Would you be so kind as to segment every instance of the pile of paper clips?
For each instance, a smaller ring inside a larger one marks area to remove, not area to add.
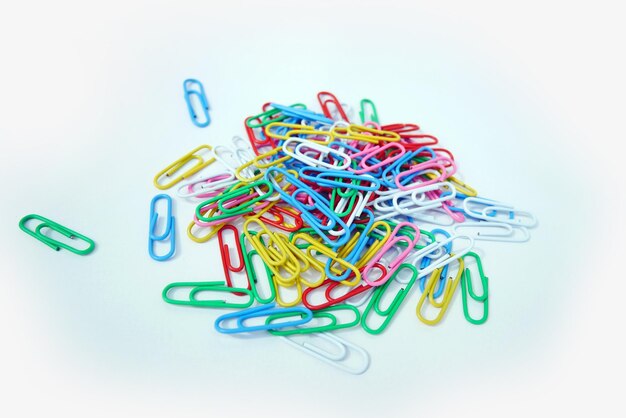
[[[179,282],[168,285],[161,294],[167,303],[200,307],[240,309],[217,318],[214,329],[227,334],[265,331],[334,366],[358,375],[368,368],[370,358],[364,350],[329,332],[361,325],[367,333],[378,334],[386,328],[406,298],[416,286],[422,294],[414,293],[416,314],[423,323],[433,326],[443,318],[460,284],[464,316],[472,324],[483,324],[488,316],[488,283],[479,256],[471,250],[477,240],[521,242],[530,239],[528,229],[536,225],[535,217],[508,204],[477,196],[477,191],[459,179],[453,153],[438,146],[438,138],[421,132],[419,125],[406,123],[380,124],[374,103],[366,98],[360,102],[360,124],[355,122],[352,109],[327,92],[320,92],[317,96],[323,113],[308,110],[304,104],[285,105],[265,103],[262,113],[244,119],[248,141],[235,136],[232,147],[201,145],[157,173],[153,185],[162,190],[178,185],[177,196],[186,199],[200,199],[186,233],[195,242],[206,242],[217,234],[226,280],[214,277],[204,282]],[[150,227],[150,254],[156,259],[168,259],[174,252],[174,217],[168,212],[165,233],[156,233],[158,221],[153,199]],[[170,239],[172,249],[163,257],[153,253],[154,241]],[[212,164],[219,167],[219,172],[179,184]],[[315,344],[315,337],[336,348],[333,353]],[[171,204],[169,195],[157,195]]]

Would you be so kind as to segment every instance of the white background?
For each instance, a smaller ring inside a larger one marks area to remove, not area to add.
[[[0,11],[0,164],[3,181],[0,226],[2,245],[0,272],[4,295],[0,308],[0,410],[8,416],[59,415],[70,416],[190,415],[333,416],[357,415],[521,416],[578,413],[623,415],[624,331],[623,231],[624,80],[622,9],[611,2],[468,2],[420,5],[399,2],[343,1],[188,2],[130,1],[93,4],[58,1],[2,4]],[[464,321],[459,297],[442,323],[432,328],[421,324],[414,315],[415,293],[386,332],[374,337],[355,329],[341,334],[369,351],[373,364],[364,376],[345,375],[271,338],[247,340],[216,334],[211,325],[218,313],[163,304],[159,291],[171,281],[222,279],[217,242],[195,245],[183,234],[194,205],[177,201],[179,252],[170,262],[156,263],[147,256],[148,203],[155,193],[151,177],[167,164],[201,143],[224,144],[235,134],[243,135],[243,118],[258,111],[264,101],[315,103],[315,93],[327,89],[353,105],[365,96],[376,102],[382,122],[417,122],[456,154],[464,178],[485,196],[508,201],[536,213],[541,223],[528,244],[481,245],[491,288],[491,312],[488,322],[479,328]],[[39,213],[96,239],[98,249],[88,257],[53,251],[19,231],[17,221],[27,213]],[[201,130],[191,124],[182,98],[181,81],[190,76],[203,81],[211,106],[212,126]]]

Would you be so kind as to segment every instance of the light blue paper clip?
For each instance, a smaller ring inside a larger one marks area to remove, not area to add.
[[[445,282],[450,264],[446,264],[443,268],[439,280],[438,287],[434,293],[433,292],[433,297],[436,298],[440,297],[444,290],[445,286]],[[433,235],[440,234],[447,238],[451,238],[451,234],[446,231],[442,229],[437,228],[430,231]],[[429,266],[432,261],[432,257],[425,256],[422,260],[420,266],[420,270],[422,270]],[[421,291],[424,292],[427,276],[419,277],[419,286]],[[452,242],[449,242],[440,248],[449,254],[452,250]]]
[[[275,191],[279,194],[282,200],[301,212],[301,216],[323,239],[332,248],[336,248],[345,244],[350,239],[349,228],[345,222],[330,208],[330,202],[307,185],[285,170],[280,168],[270,167],[265,174],[265,178],[274,184],[277,184],[273,178],[274,173],[281,175],[285,181],[296,187],[296,190],[291,194],[282,189],[280,186],[275,187]],[[313,209],[317,209],[328,218],[327,223],[323,223],[316,217],[309,212]],[[308,205],[300,201],[296,198],[300,193],[311,198],[314,204]],[[337,238],[329,232],[338,227],[345,232]]]
[[[269,104],[274,108],[280,110],[283,114],[299,118],[322,123],[330,125],[334,124],[334,120],[328,118],[321,114],[313,112],[309,110],[303,109],[299,109],[295,108],[274,103]]]
[[[370,238],[367,234],[369,233],[373,226],[375,217],[372,211],[364,208],[363,213],[367,215],[369,220],[365,226],[357,242],[351,252],[343,259],[350,264],[356,264],[359,260],[363,251],[364,251]],[[349,268],[345,272],[338,276],[332,273],[331,268],[334,263],[334,259],[329,258],[325,266],[325,272],[328,278],[335,281],[339,281],[346,280],[352,272]],[[350,226],[350,236],[353,236],[353,230],[357,228],[357,223]]]
[[[195,79],[186,79],[183,84],[185,99],[192,122],[198,127],[203,128],[208,126],[211,122],[209,114],[209,106],[202,83]],[[192,101],[192,96],[196,96],[202,109],[203,116],[202,121],[198,118],[198,114],[195,110]]]
[[[172,200],[170,196],[166,194],[158,194],[151,200],[150,211],[149,244],[148,247],[149,253],[152,258],[157,261],[163,261],[167,260],[173,256],[175,252],[175,218],[172,214]],[[156,234],[155,231],[158,221],[159,216],[155,209],[157,201],[161,199],[165,199],[167,203],[167,219],[165,228],[162,234]],[[170,249],[168,253],[160,256],[155,254],[154,249],[154,242],[167,241],[168,239],[170,242]]]
[[[276,308],[275,302],[270,304],[247,309],[223,315],[217,318],[214,325],[216,330],[221,333],[228,334],[272,330],[302,325],[312,320],[313,316],[312,311],[304,307]],[[287,313],[292,313],[301,317],[299,319],[292,321],[281,322],[250,326],[246,326],[244,322],[253,318],[257,318],[274,314],[284,314]],[[219,324],[230,319],[237,319],[237,326],[233,328],[224,328]]]

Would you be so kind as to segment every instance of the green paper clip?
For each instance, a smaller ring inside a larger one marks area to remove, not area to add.
[[[413,264],[407,263],[402,263],[385,284],[377,288],[374,292],[370,300],[361,317],[361,325],[365,331],[371,334],[380,334],[387,327],[418,277],[418,270]],[[380,302],[386,290],[395,279],[395,277],[404,269],[409,269],[412,273],[411,279],[407,283],[405,287],[398,292],[389,306],[385,309],[381,309]],[[384,318],[383,322],[378,328],[374,329],[367,325],[367,317],[372,309],[379,315]]]
[[[246,234],[240,234],[240,243],[244,260],[245,269],[247,273],[252,293],[257,301],[262,304],[267,304],[273,302],[276,297],[276,288],[273,278],[273,273],[262,258],[255,249],[247,251],[246,242]],[[258,276],[252,260],[253,256],[256,256],[260,258],[265,271],[266,277],[270,291],[269,297],[263,298],[260,294],[257,288]],[[255,231],[249,231],[251,235],[255,236],[259,233]],[[264,238],[259,238],[262,244],[265,245]]]
[[[367,122],[374,122],[378,124],[379,122],[377,111],[374,102],[366,98],[361,100],[360,105],[360,109],[359,113],[361,121],[363,124]],[[370,105],[370,116],[366,112],[366,105]]]
[[[95,242],[89,238],[42,216],[34,214],[24,216],[20,221],[19,224],[20,229],[30,235],[57,251],[61,249],[65,249],[73,253],[80,255],[86,255],[92,252],[95,247]],[[75,248],[47,236],[40,231],[47,228],[71,239],[77,238],[89,244],[87,248],[82,250]],[[33,218],[42,222],[36,226],[34,231],[26,227],[26,223]]]
[[[226,286],[222,280],[217,282],[177,282],[167,285],[162,292],[162,297],[164,301],[171,304],[192,306],[199,307],[222,308],[246,308],[251,306],[254,301],[254,296],[251,291],[245,288],[234,288]],[[201,292],[217,292],[242,293],[248,296],[248,300],[244,302],[227,302],[224,300],[202,300],[196,299],[196,295]],[[191,288],[189,295],[189,299],[171,299],[168,295],[171,290],[178,288]]]
[[[481,283],[483,290],[482,295],[478,296],[474,290],[471,279],[470,269],[466,268],[464,274],[461,279],[462,293],[463,309],[466,320],[471,323],[477,325],[483,324],[487,320],[489,308],[488,299],[488,279],[484,274],[480,257],[475,252],[469,252],[462,258],[473,257],[476,261]],[[473,319],[470,315],[468,307],[468,296],[476,302],[483,304],[484,313],[480,319]]]

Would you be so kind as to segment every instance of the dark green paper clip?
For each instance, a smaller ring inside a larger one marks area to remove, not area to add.
[[[222,280],[218,282],[177,282],[167,285],[162,292],[162,297],[165,302],[172,304],[200,307],[219,308],[246,308],[251,306],[254,302],[254,296],[250,290],[243,288],[234,288],[226,286]],[[205,300],[197,299],[196,295],[201,292],[226,292],[235,294],[239,292],[248,296],[248,300],[244,302],[227,302],[224,300]],[[168,296],[169,292],[177,288],[191,288],[188,299],[173,299]]]
[[[20,221],[19,226],[21,230],[47,245],[56,251],[61,249],[65,249],[73,253],[80,255],[86,255],[92,252],[95,247],[95,242],[89,238],[42,216],[34,214],[24,216]],[[71,239],[77,238],[87,243],[88,247],[82,250],[73,247],[49,237],[42,233],[42,230],[47,228]],[[34,230],[27,228],[25,224],[32,219],[41,221],[41,223],[36,226]]]
[[[375,289],[373,295],[363,313],[361,319],[361,325],[365,331],[371,334],[380,334],[387,327],[418,277],[418,270],[413,264],[407,263],[402,263],[385,284]],[[409,269],[412,273],[411,278],[403,289],[397,293],[389,307],[385,309],[380,309],[380,302],[386,290],[395,279],[395,277],[404,269]],[[367,317],[372,309],[379,315],[384,318],[383,323],[376,329],[370,328],[367,324]]]
[[[476,261],[481,283],[483,290],[482,295],[476,295],[472,283],[470,269],[466,268],[464,273],[461,278],[463,309],[466,320],[471,323],[477,325],[483,324],[487,320],[489,308],[488,299],[488,279],[484,274],[480,257],[475,252],[469,252],[462,258],[473,257]],[[483,316],[478,319],[473,319],[470,315],[468,305],[468,296],[476,302],[483,304],[484,309]]]

